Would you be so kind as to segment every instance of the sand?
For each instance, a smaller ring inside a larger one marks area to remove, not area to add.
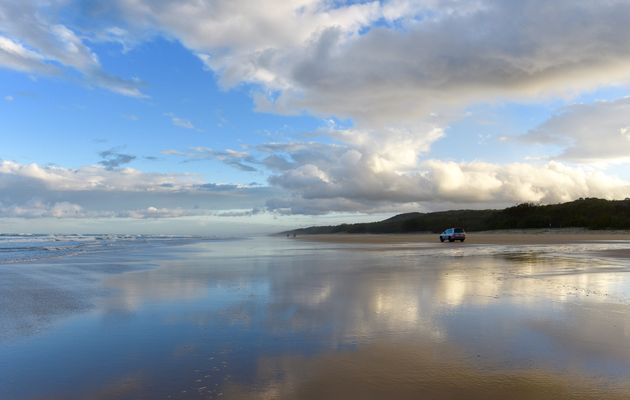
[[[630,231],[595,231],[573,230],[532,230],[530,231],[502,231],[474,232],[468,233],[464,243],[457,242],[451,243],[440,243],[438,234],[429,233],[397,234],[330,234],[302,235],[294,238],[301,241],[349,244],[367,244],[376,245],[365,249],[376,251],[387,250],[387,245],[402,245],[406,244],[411,246],[415,243],[430,244],[432,243],[443,246],[498,245],[557,245],[577,243],[604,243],[608,242],[621,243],[627,242],[628,248],[603,250],[594,252],[599,256],[630,259]]]
[[[535,244],[561,244],[581,242],[608,241],[630,241],[630,231],[591,231],[569,230],[533,230],[531,231],[503,231],[471,232],[467,233],[465,244],[499,244],[513,245],[522,244],[526,245]],[[395,244],[400,243],[439,243],[439,234],[429,233],[414,233],[410,234],[328,234],[306,235],[297,236],[296,239],[302,240],[335,243]],[[459,245],[459,241],[454,243]]]

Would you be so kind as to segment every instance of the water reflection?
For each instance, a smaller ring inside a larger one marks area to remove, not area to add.
[[[630,387],[622,384],[609,385],[603,390],[593,390],[602,383],[596,379],[530,368],[497,371],[481,368],[463,359],[450,347],[411,340],[404,346],[379,343],[370,344],[353,352],[330,352],[311,357],[289,355],[262,359],[258,364],[256,380],[265,384],[255,387],[234,383],[227,384],[223,390],[229,399],[324,399],[347,398],[374,399],[481,399],[485,400],[502,399],[626,399],[630,394]]]
[[[557,394],[548,398],[622,398],[630,381],[630,282],[626,260],[591,256],[607,245],[589,244],[537,247],[466,246],[455,249],[424,245],[400,247],[386,251],[364,251],[366,247],[300,243],[269,238],[251,241],[197,244],[166,258],[148,254],[141,262],[158,265],[153,269],[131,268],[129,273],[93,275],[78,293],[92,305],[89,312],[76,313],[38,334],[0,344],[0,367],[8,385],[0,385],[0,397],[100,398],[102,392],[111,398],[165,397],[178,398],[204,398],[216,396],[268,398],[379,397],[417,398],[421,394],[433,398],[497,398]],[[80,277],[90,269],[83,266],[73,274]],[[28,386],[30,380],[39,380],[39,387]],[[96,367],[105,364],[110,368],[104,371]]]

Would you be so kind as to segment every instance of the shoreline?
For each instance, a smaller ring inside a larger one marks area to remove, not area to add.
[[[456,242],[452,244],[473,244],[506,245],[567,244],[579,242],[608,241],[627,241],[630,246],[630,231],[596,231],[569,229],[559,229],[555,230],[517,230],[495,231],[468,232],[464,243]],[[438,233],[400,233],[366,234],[338,233],[336,234],[308,234],[298,235],[293,239],[309,241],[335,243],[376,244],[422,243],[431,243],[440,244]]]

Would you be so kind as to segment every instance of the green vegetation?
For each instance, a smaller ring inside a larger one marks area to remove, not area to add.
[[[468,231],[477,231],[503,229],[560,228],[609,229],[630,229],[630,199],[612,201],[594,198],[579,199],[575,201],[560,204],[548,205],[538,205],[530,203],[526,203],[501,210],[458,210],[428,213],[411,213],[401,214],[382,221],[370,223],[345,224],[334,226],[317,226],[290,231],[289,233],[302,234],[357,233],[390,233],[433,232],[437,233],[448,227],[462,227]]]

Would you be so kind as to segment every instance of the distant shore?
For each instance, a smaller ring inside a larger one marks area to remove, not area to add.
[[[531,230],[512,230],[498,231],[468,232],[464,244],[500,244],[513,245],[522,244],[526,245],[543,244],[562,244],[595,241],[627,241],[630,246],[630,231],[599,231],[575,229],[533,229]],[[439,234],[433,233],[374,234],[356,234],[340,233],[338,234],[310,234],[296,235],[296,239],[300,240],[335,243],[380,244],[415,243],[439,243]],[[457,242],[453,244],[461,244]]]

